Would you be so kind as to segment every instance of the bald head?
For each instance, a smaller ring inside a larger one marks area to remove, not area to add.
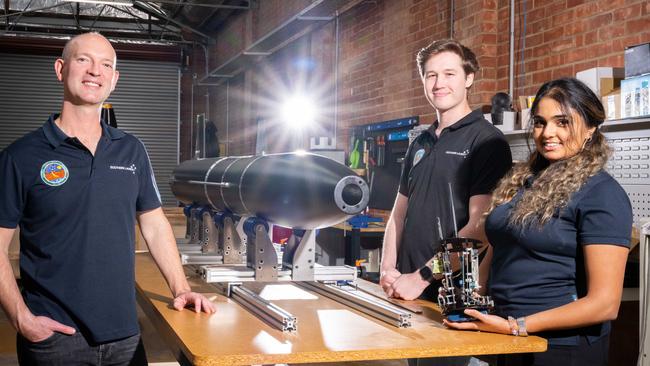
[[[114,89],[120,74],[116,69],[116,53],[110,42],[103,36],[97,33],[85,33],[74,37],[65,45],[62,57],[56,60],[54,67],[59,81],[63,82],[64,92],[64,102],[71,106],[78,106],[89,105],[94,108],[104,102]]]
[[[96,32],[88,32],[75,36],[68,41],[65,45],[62,54],[62,60],[68,60],[70,56],[73,52],[79,41],[83,39],[88,39],[94,42],[101,42],[105,43],[113,50],[114,55],[115,52],[113,47],[109,40],[102,35]]]

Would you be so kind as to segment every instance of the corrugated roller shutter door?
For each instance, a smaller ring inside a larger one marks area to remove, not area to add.
[[[118,59],[118,68],[120,75],[116,89],[108,100],[113,106],[119,128],[140,138],[144,143],[148,150],[164,205],[171,206],[176,205],[176,201],[170,189],[168,181],[173,169],[178,163],[179,105],[179,93],[180,73],[178,64],[165,62],[122,61]],[[62,87],[56,78],[53,66],[55,58],[51,57],[7,54],[0,53],[0,151],[18,138],[42,125],[51,113],[59,113],[62,101]]]

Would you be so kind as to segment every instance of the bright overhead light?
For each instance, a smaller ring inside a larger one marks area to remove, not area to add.
[[[314,123],[316,115],[316,109],[313,102],[307,97],[296,95],[286,100],[282,107],[282,117],[283,121],[293,128],[302,129]]]
[[[99,4],[109,5],[120,6],[133,6],[133,1],[131,0],[65,0],[63,1],[70,2],[84,3]]]

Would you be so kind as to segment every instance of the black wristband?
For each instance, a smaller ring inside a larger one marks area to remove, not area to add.
[[[428,265],[424,265],[426,266],[421,267],[418,271],[422,279],[430,283],[434,282],[434,278],[432,270]]]

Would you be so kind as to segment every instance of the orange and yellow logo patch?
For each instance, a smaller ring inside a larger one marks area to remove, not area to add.
[[[48,161],[42,165],[41,172],[41,178],[44,183],[51,186],[59,186],[65,183],[69,177],[69,172],[66,166],[62,162],[58,161]]]

